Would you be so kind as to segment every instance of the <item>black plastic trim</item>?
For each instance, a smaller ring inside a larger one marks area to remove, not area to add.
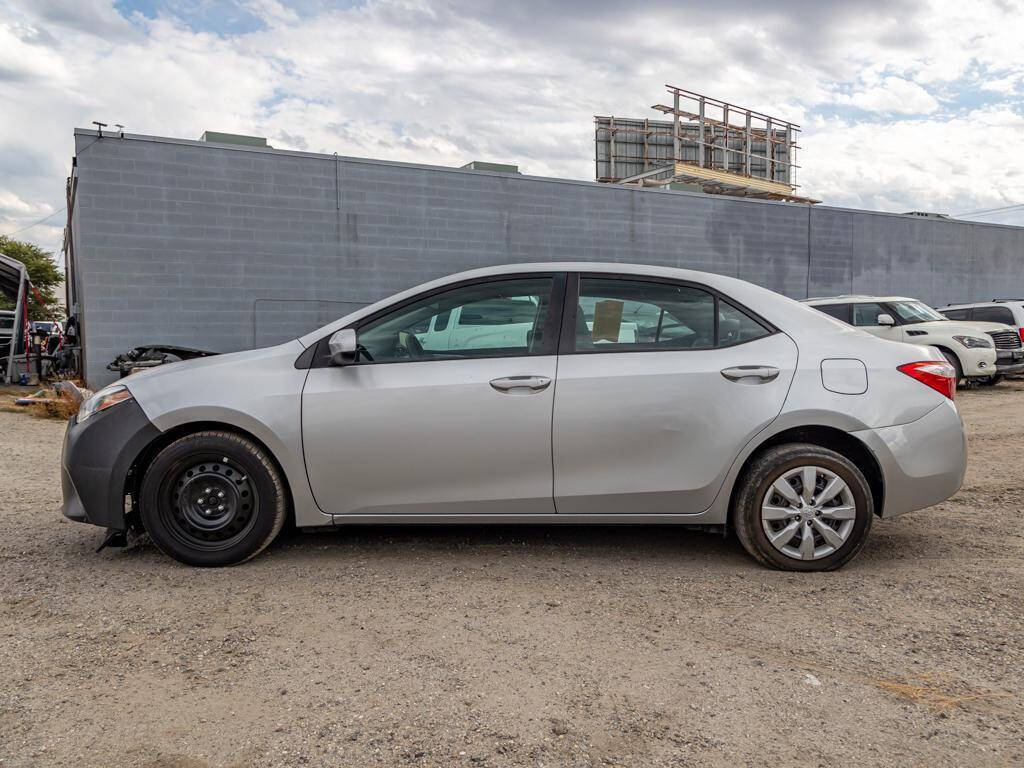
[[[295,361],[294,363],[294,367],[299,370],[309,369],[311,365],[317,350],[318,343],[314,343],[305,349]]]
[[[124,507],[126,480],[135,459],[161,432],[147,417],[135,400],[128,400],[94,414],[81,425],[74,416],[69,421],[65,436],[62,458],[63,513],[71,519],[121,531],[127,528]]]

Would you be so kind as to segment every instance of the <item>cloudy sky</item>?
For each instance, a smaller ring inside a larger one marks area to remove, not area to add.
[[[772,0],[669,1],[565,0],[0,0],[0,230],[54,249],[60,246],[64,185],[73,152],[72,129],[99,120],[135,133],[196,138],[206,129],[266,136],[274,147],[451,165],[479,159],[517,163],[525,173],[585,179],[593,178],[593,114],[658,117],[649,106],[665,102],[664,84],[672,83],[793,120],[803,126],[800,182],[803,192],[831,204],[891,211],[926,210],[957,214],[1008,207],[973,219],[1024,225],[1024,182],[1024,0]]]

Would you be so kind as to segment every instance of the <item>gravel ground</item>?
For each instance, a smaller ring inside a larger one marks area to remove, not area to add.
[[[370,528],[341,533],[291,534],[249,565],[203,571],[178,565],[144,543],[95,555],[101,532],[59,516],[58,463],[63,423],[0,410],[0,766],[111,765],[188,768],[211,766],[678,766],[797,765],[801,766],[1024,765],[1024,618],[1021,474],[1024,451],[1024,383],[1007,383],[957,396],[970,436],[970,467],[964,489],[943,505],[889,522],[877,522],[861,556],[839,573],[797,575],[764,570],[748,559],[734,539],[655,528]]]

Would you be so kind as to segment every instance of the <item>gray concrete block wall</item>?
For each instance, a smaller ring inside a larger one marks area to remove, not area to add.
[[[465,269],[499,263],[560,260],[624,261],[687,267],[737,276],[797,298],[852,292],[904,293],[938,304],[1008,294],[1024,297],[1024,229],[661,191],[239,147],[150,137],[98,138],[92,131],[76,131],[78,194],[73,219],[76,279],[86,347],[86,379],[95,386],[114,378],[103,366],[119,353],[141,343],[160,342],[230,351],[275,343],[301,334],[361,305],[423,281]]]

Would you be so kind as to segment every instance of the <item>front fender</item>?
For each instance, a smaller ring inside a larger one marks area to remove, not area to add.
[[[292,414],[290,408],[272,412],[272,417],[265,420],[248,413],[222,406],[189,406],[165,412],[152,420],[161,432],[178,431],[191,425],[215,425],[220,428],[247,433],[264,445],[281,467],[291,493],[297,526],[331,525],[333,519],[318,510],[312,496],[305,468],[302,452],[300,416],[297,407]]]

